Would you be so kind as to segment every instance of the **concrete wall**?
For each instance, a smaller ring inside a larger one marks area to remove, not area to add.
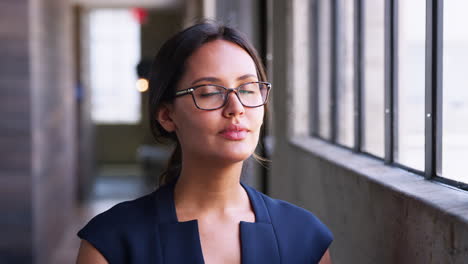
[[[237,28],[247,35],[252,43],[260,51],[262,47],[261,40],[260,24],[262,19],[261,12],[260,8],[261,0],[240,0],[236,1],[222,0],[216,0],[216,19],[226,24]]]
[[[73,81],[72,44],[71,45],[72,23],[71,11],[67,1],[57,0],[30,0],[30,24],[31,70],[32,140],[32,172],[34,227],[34,235],[33,239],[34,247],[35,263],[48,263],[53,250],[59,242],[68,221],[72,216],[75,198],[75,155],[76,151],[75,116],[75,89]]]
[[[70,214],[74,201],[75,148],[76,144],[74,133],[74,88],[72,84],[71,47],[70,36],[71,18],[67,11],[67,2],[58,0],[32,0],[28,1],[1,1],[0,6],[0,49],[1,55],[0,66],[0,101],[1,111],[0,148],[2,152],[0,162],[0,209],[2,213],[0,220],[0,263],[47,263],[52,250],[59,240]]]
[[[31,122],[31,92],[30,85],[31,77],[29,68],[31,60],[29,53],[29,26],[28,13],[29,1],[0,1],[0,133],[0,210],[2,214],[0,221],[0,262],[5,263],[11,260],[17,260],[26,262],[31,259],[33,246],[31,240],[33,233],[32,226],[33,218],[31,184],[32,141]]]
[[[301,124],[302,120],[301,98],[297,98],[300,91],[296,73],[301,67],[295,51],[298,44],[293,28],[295,21],[296,4],[304,1],[291,1],[273,0],[273,44],[274,124],[275,143],[272,173],[270,181],[271,196],[292,202],[313,212],[330,228],[336,238],[331,246],[332,263],[466,263],[468,256],[468,193],[425,180],[420,176],[412,174],[404,170],[384,165],[382,161],[376,160],[307,136],[307,132]]]

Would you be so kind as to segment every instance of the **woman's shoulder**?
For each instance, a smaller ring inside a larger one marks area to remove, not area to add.
[[[322,241],[324,245],[329,245],[333,239],[333,235],[327,226],[316,216],[310,211],[294,204],[280,199],[276,199],[256,190],[255,190],[263,200],[267,209],[273,225],[278,234],[295,234],[299,237],[302,237],[310,239],[316,242],[318,241]]]
[[[77,234],[81,239],[85,240],[94,246],[106,259],[110,263],[119,263],[126,258],[126,254],[131,250],[128,243],[132,243],[130,246],[140,247],[145,245],[137,241],[147,241],[153,233],[148,232],[148,227],[152,225],[155,218],[155,206],[153,197],[156,193],[154,192],[133,200],[125,201],[117,204],[92,218]]]
[[[271,215],[278,217],[276,220],[278,221],[283,219],[286,220],[292,220],[304,222],[308,222],[312,224],[316,224],[321,221],[310,211],[306,209],[284,200],[273,198],[265,194],[261,193],[261,195]]]
[[[155,192],[151,193],[132,200],[125,201],[118,203],[107,210],[97,215],[91,219],[89,223],[96,222],[108,225],[124,225],[129,223],[152,215],[155,211],[150,209],[154,204],[153,199]]]

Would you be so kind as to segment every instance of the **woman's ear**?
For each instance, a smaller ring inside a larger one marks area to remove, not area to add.
[[[161,126],[168,132],[174,132],[176,127],[176,126],[172,118],[172,105],[165,104],[161,104],[163,105],[157,110],[157,119]]]

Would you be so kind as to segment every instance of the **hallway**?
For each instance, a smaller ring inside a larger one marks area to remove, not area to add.
[[[154,110],[148,111],[149,74],[154,56],[167,38],[202,19],[214,19],[240,30],[253,45],[266,69],[271,92],[257,153],[271,161],[263,166],[250,157],[241,169],[244,182],[271,197],[289,202],[311,212],[329,228],[335,237],[329,250],[334,264],[424,264],[431,263],[466,264],[468,259],[468,175],[466,168],[468,153],[468,79],[466,72],[468,57],[468,2],[461,0],[293,0],[7,0],[0,3],[0,264],[61,264],[74,263],[80,242],[76,234],[92,217],[120,202],[138,197],[154,190],[158,177],[167,164],[173,145],[156,142],[151,133],[150,124]]]
[[[143,195],[151,192],[152,188],[147,187],[144,183],[143,177],[139,168],[135,165],[115,166],[108,166],[100,170],[95,183],[89,200],[84,203],[73,211],[73,221],[67,225],[65,233],[62,240],[53,255],[51,264],[56,264],[75,263],[80,241],[76,234],[92,217],[110,208],[116,204],[124,201],[131,200]]]

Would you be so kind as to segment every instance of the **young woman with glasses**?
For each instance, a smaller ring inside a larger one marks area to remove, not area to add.
[[[258,142],[271,84],[267,82],[264,69],[256,52],[244,36],[235,29],[210,22],[195,25],[175,35],[162,46],[154,61],[150,78],[149,111],[152,131],[156,139],[168,138],[174,141],[175,147],[166,172],[160,177],[160,187],[152,193],[138,199],[119,204],[92,219],[78,234],[82,241],[77,262],[82,263],[236,263],[252,264],[295,263],[331,263],[328,251],[332,238],[330,231],[311,212],[286,202],[268,197],[240,181],[243,162],[253,154]]]

